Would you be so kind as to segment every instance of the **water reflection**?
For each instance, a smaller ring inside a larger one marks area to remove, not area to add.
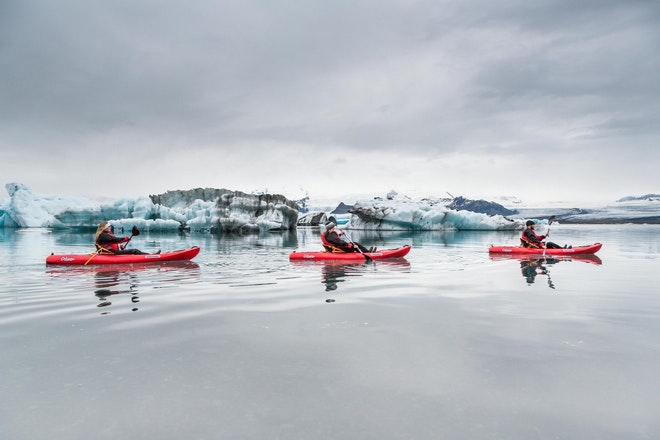
[[[367,265],[371,264],[364,261],[324,261],[322,260],[314,261],[295,260],[290,263],[296,267],[305,268],[316,268],[320,269],[321,277],[321,284],[325,292],[333,292],[337,290],[340,284],[348,281],[348,277],[361,276]],[[334,302],[334,299],[328,298],[325,302]]]
[[[362,266],[367,263],[362,262],[358,264],[348,264],[344,263],[332,264],[337,262],[326,262],[321,266],[322,282],[321,282],[325,287],[325,291],[333,291],[337,290],[339,283],[343,283],[348,276],[359,276],[361,275],[350,267],[358,265]]]
[[[538,275],[544,275],[547,279],[548,288],[555,289],[555,285],[551,277],[549,268],[561,262],[572,261],[577,261],[589,263],[597,265],[602,265],[602,261],[596,254],[582,255],[562,255],[528,256],[505,254],[491,254],[489,258],[493,261],[504,260],[511,260],[518,261],[521,275],[526,281],[527,285],[531,285],[535,282]]]
[[[199,269],[199,265],[192,261],[173,261],[157,262],[144,263],[117,264],[103,265],[73,266],[75,265],[52,265],[46,266],[46,273],[54,276],[63,275],[82,275],[92,273],[101,273],[110,271],[127,272],[133,272],[150,271],[162,273],[182,274],[186,273],[187,277],[192,273]],[[194,270],[191,272],[178,272],[181,270]]]
[[[347,261],[317,260],[310,261],[296,260],[290,262],[295,266],[303,268],[308,267],[319,268],[321,275],[321,284],[324,292],[334,292],[338,290],[340,285],[348,281],[352,277],[362,277],[365,273],[379,270],[409,272],[410,264],[404,257],[399,259],[375,260],[371,262],[359,261]],[[325,301],[329,303],[335,302],[335,298],[327,298]]]
[[[199,264],[191,261],[172,261],[168,262],[154,262],[150,263],[99,265],[93,266],[47,266],[46,272],[49,276],[58,278],[74,284],[82,286],[86,289],[93,285],[93,294],[99,301],[95,306],[103,309],[102,316],[111,313],[107,308],[113,305],[113,298],[120,298],[116,295],[125,295],[129,300],[130,310],[134,312],[138,311],[137,304],[141,302],[137,292],[143,293],[150,288],[162,288],[168,286],[179,286],[185,282],[194,282],[200,278]]]
[[[135,304],[139,302],[139,298],[137,295],[137,288],[139,281],[136,274],[131,272],[121,272],[118,270],[97,271],[94,276],[96,289],[94,293],[101,302],[96,305],[100,308],[112,306],[112,302],[108,298],[114,295],[127,294],[131,295],[131,303]],[[118,286],[124,281],[122,278],[127,279],[127,287],[121,288]],[[133,312],[138,311],[138,307],[132,307]],[[106,310],[100,314],[109,314],[110,312]]]

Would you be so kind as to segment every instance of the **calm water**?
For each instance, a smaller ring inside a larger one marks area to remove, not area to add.
[[[553,225],[552,240],[564,244],[605,243],[595,259],[539,262],[489,258],[488,244],[516,244],[518,233],[488,233],[352,234],[354,239],[383,248],[408,243],[414,247],[405,260],[348,265],[288,262],[288,254],[295,249],[320,249],[317,229],[301,229],[294,233],[217,238],[204,235],[139,235],[130,245],[145,250],[172,250],[198,244],[203,250],[192,263],[148,266],[65,268],[44,265],[47,253],[89,252],[89,237],[45,230],[0,231],[0,393],[0,438],[7,439],[634,439],[660,438],[660,293],[658,287],[660,226],[575,226]]]

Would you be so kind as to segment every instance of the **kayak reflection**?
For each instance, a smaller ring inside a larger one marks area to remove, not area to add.
[[[99,300],[96,306],[103,309],[103,315],[111,313],[107,308],[113,304],[113,298],[116,298],[116,303],[120,301],[117,295],[126,295],[130,309],[133,313],[138,310],[137,305],[140,301],[138,294],[155,287],[181,286],[187,283],[194,282],[200,277],[199,265],[191,261],[171,261],[169,262],[156,262],[148,264],[124,264],[89,266],[47,266],[46,273],[52,277],[64,278],[76,284],[82,284],[88,289],[93,283],[94,289],[93,293]]]
[[[366,263],[356,264],[344,264],[333,262],[327,262],[328,264],[323,264],[321,269],[322,277],[322,284],[325,285],[325,291],[335,291],[338,287],[338,283],[344,282],[346,277],[351,276],[358,276],[362,275],[352,266],[362,266]]]
[[[301,260],[292,260],[291,263],[297,266],[304,267],[320,267],[321,273],[321,283],[325,292],[332,292],[337,291],[341,283],[349,281],[351,277],[361,277],[366,273],[380,270],[397,271],[407,271],[410,267],[410,263],[404,258],[394,258],[396,259],[378,260],[372,262],[358,261],[318,260],[313,260],[309,261]],[[336,300],[329,298],[324,301],[331,303]]]
[[[559,261],[551,258],[546,259],[540,258],[542,259],[530,259],[527,261],[521,261],[520,264],[521,273],[528,285],[534,283],[537,275],[538,274],[547,275],[548,287],[554,289],[555,287],[551,279],[547,268],[544,264],[552,265]]]
[[[54,276],[67,275],[65,276],[78,275],[83,275],[91,273],[99,273],[111,271],[128,272],[158,272],[163,273],[167,272],[178,273],[182,273],[180,269],[199,269],[199,265],[191,261],[166,261],[162,262],[142,263],[132,263],[120,264],[87,266],[61,265],[46,266],[46,273]]]
[[[551,278],[549,268],[563,261],[579,261],[598,265],[602,265],[602,260],[597,256],[593,254],[577,255],[561,255],[531,256],[503,254],[491,254],[490,259],[494,261],[503,260],[518,260],[521,274],[529,286],[535,282],[538,275],[542,275],[547,277],[548,288],[555,289],[555,285]]]
[[[108,299],[115,295],[126,294],[130,295],[131,309],[133,312],[138,311],[138,307],[134,305],[140,301],[137,295],[137,288],[139,281],[135,273],[127,272],[121,272],[117,270],[108,270],[104,271],[97,271],[95,274],[95,285],[96,289],[94,293],[99,300],[97,307],[102,308],[109,307],[113,303]],[[100,314],[109,314],[110,312],[106,310]],[[120,287],[121,283],[125,286]]]
[[[146,279],[147,285],[154,284],[162,287],[170,283],[177,285],[199,277],[199,264],[189,261],[173,261],[144,265],[119,265],[95,268],[95,294],[101,302],[96,307],[107,307],[113,304],[109,299],[115,295],[125,294],[130,295],[130,307],[132,312],[138,311],[137,303],[141,302],[138,292],[141,277],[144,283]],[[101,314],[109,314],[108,310]]]

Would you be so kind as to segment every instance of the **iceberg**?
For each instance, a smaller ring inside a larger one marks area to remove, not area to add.
[[[351,229],[392,231],[397,230],[425,231],[444,230],[480,230],[484,231],[503,230],[515,230],[522,229],[524,224],[523,220],[516,220],[498,214],[492,215],[464,210],[453,209],[447,205],[444,199],[431,199],[427,198],[415,201],[405,196],[390,196],[385,199],[362,200],[355,203],[351,210],[352,216],[347,227]]]
[[[83,198],[46,195],[35,193],[25,185],[18,183],[10,183],[5,186],[10,197],[0,207],[0,227],[27,228],[94,228],[102,221],[110,220],[114,226],[128,230],[134,225],[149,231],[187,230],[216,233],[237,233],[288,230],[294,229],[299,221],[299,205],[281,195],[251,194],[223,189],[204,188],[170,191],[163,194],[133,199],[121,199],[110,203],[98,204]],[[506,230],[522,228],[522,222],[499,215],[494,216],[446,207],[444,199],[423,199],[418,202],[391,191],[385,198],[359,201],[351,207],[340,204],[338,212],[307,213],[307,218],[314,217],[316,226],[330,218],[349,229],[378,230]]]
[[[351,206],[341,203],[333,210],[312,210],[300,216],[297,226],[319,226],[330,220],[348,229],[384,231],[394,231],[398,230],[411,231],[464,230],[514,230],[523,228],[523,222],[500,215],[493,215],[492,212],[516,213],[497,204],[483,201],[468,201],[461,197],[449,199],[443,198],[424,198],[415,200],[392,191],[383,198],[378,197],[358,201]],[[458,206],[467,206],[460,210]]]
[[[330,219],[347,229],[385,231],[403,230],[408,231],[472,230],[479,231],[521,230],[526,219],[544,222],[551,216],[564,223],[660,223],[660,199],[654,195],[637,198],[627,198],[601,208],[529,207],[514,199],[512,210],[497,203],[465,199],[461,197],[412,199],[392,191],[384,197],[360,200],[350,205],[341,204],[335,208],[303,206],[278,194],[250,194],[225,189],[203,188],[169,191],[163,194],[114,201],[101,204],[83,198],[37,194],[21,183],[10,183],[5,186],[10,197],[0,205],[0,228],[95,228],[102,221],[111,221],[114,226],[129,230],[134,225],[149,231],[168,231],[187,230],[220,234],[293,230],[298,226],[318,226]]]
[[[94,209],[94,204],[87,199],[72,197],[50,196],[33,193],[27,186],[17,183],[7,183],[5,187],[10,197],[0,207],[0,227],[20,228],[25,227],[51,227],[64,226],[64,223],[56,218],[56,213],[71,213],[65,221],[70,221],[73,213]]]
[[[294,229],[298,215],[298,206],[281,195],[261,194],[257,195],[222,189],[198,189],[183,191],[169,191],[164,194],[132,199],[122,199],[104,204],[98,204],[83,198],[44,195],[33,192],[25,185],[18,183],[10,183],[5,186],[10,197],[0,207],[0,228],[95,228],[102,221],[111,221],[114,226],[129,230],[134,225],[146,230],[164,231],[181,229],[215,233],[232,232],[256,232]]]
[[[331,211],[319,209],[309,212],[308,208],[302,211],[297,223],[298,226],[318,226],[332,220],[337,226],[344,226],[349,222],[352,216],[351,211],[352,207],[341,202],[338,206]]]

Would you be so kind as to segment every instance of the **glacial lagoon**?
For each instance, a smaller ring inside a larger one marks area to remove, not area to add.
[[[147,251],[180,249],[197,244],[203,250],[192,262],[128,267],[64,267],[44,265],[48,253],[91,252],[89,235],[43,229],[0,230],[0,369],[0,438],[13,439],[392,439],[468,438],[473,439],[648,439],[660,437],[660,379],[660,292],[656,278],[660,267],[660,225],[553,225],[551,240],[563,244],[604,243],[595,258],[539,259],[494,258],[487,253],[488,245],[517,243],[516,232],[351,233],[354,240],[382,248],[413,245],[406,259],[359,264],[291,263],[287,255],[296,249],[320,250],[318,228],[300,228],[295,232],[216,237],[205,234],[140,234],[129,245]]]

